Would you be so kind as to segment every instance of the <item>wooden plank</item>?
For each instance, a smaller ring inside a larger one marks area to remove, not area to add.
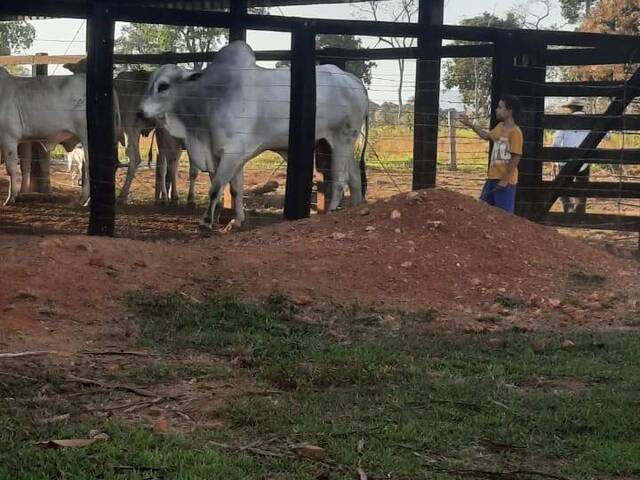
[[[544,115],[542,121],[542,128],[558,130],[569,130],[573,129],[580,130],[585,130],[598,131],[606,123],[607,129],[603,132],[606,133],[610,130],[640,130],[640,115],[610,115],[606,114],[594,115]],[[631,101],[634,98],[630,97]]]
[[[418,59],[416,63],[416,78],[414,112],[414,146],[412,190],[434,187],[436,185],[437,167],[439,111],[440,75],[441,63],[439,55],[442,41],[440,37],[431,33],[431,27],[441,25],[443,21],[444,0],[419,0],[419,17],[418,21],[422,28],[423,33],[418,39]]]
[[[294,32],[292,38],[291,91],[289,142],[289,153],[287,165],[287,176],[285,196],[284,217],[288,220],[294,220],[309,217],[311,206],[311,196],[314,166],[316,95],[316,70],[314,54],[315,48],[315,34],[312,21],[308,23]]]
[[[515,213],[528,218],[532,209],[537,204],[542,180],[542,163],[538,160],[540,148],[543,144],[544,131],[541,127],[541,114],[544,110],[544,97],[539,94],[538,85],[544,82],[546,75],[546,71],[542,62],[543,53],[545,46],[538,46],[525,43],[516,43],[513,48],[516,49],[515,64],[511,70],[513,76],[509,92],[519,97],[522,109],[520,113],[516,118],[516,122],[522,130],[525,141],[523,147],[523,154],[518,168],[519,172],[519,179],[516,197]],[[514,82],[516,78],[528,81],[530,84]]]
[[[540,160],[544,162],[553,161],[565,161],[579,158],[586,163],[595,164],[614,164],[631,165],[640,164],[640,149],[607,149],[601,148],[584,150],[577,148],[549,147],[545,147],[541,149]]]
[[[633,99],[626,96],[623,97],[617,96],[613,100],[605,112],[592,127],[591,131],[583,141],[578,148],[586,152],[597,147],[608,131],[613,128],[612,125],[615,121],[616,117],[622,114]],[[537,207],[530,217],[532,220],[541,220],[549,210],[558,197],[559,193],[559,189],[569,186],[572,181],[572,176],[577,174],[584,162],[579,160],[585,156],[584,154],[574,161],[566,163],[562,168],[550,189],[544,192]],[[634,87],[640,86],[640,69],[637,69],[626,83]]]
[[[542,88],[542,93],[546,96],[569,97],[605,97],[624,96],[626,88],[627,95],[632,95],[636,96],[640,95],[640,87],[630,87],[619,81],[597,81],[589,82],[586,81],[582,82],[546,82]]]
[[[577,214],[571,213],[549,212],[540,223],[547,225],[568,228],[584,228],[604,230],[627,231],[636,232],[640,231],[640,216],[632,216],[608,214]]]
[[[95,3],[87,23],[87,114],[90,191],[91,199],[88,235],[113,235],[115,227],[115,174],[116,168],[113,101],[113,67],[114,23],[106,4]]]
[[[545,64],[552,66],[571,66],[594,65],[606,65],[632,63],[640,62],[640,56],[636,46],[627,48],[623,45],[617,45],[616,48],[575,48],[547,50],[545,53]]]
[[[229,35],[230,41],[241,40],[246,42],[247,30],[242,23],[242,16],[247,14],[248,8],[248,4],[247,0],[234,0],[230,2],[230,12],[233,19],[233,23],[230,27]]]
[[[50,170],[50,152],[40,142],[33,142],[31,150],[31,191],[39,193],[47,194],[51,193]],[[32,75],[38,77],[48,75],[48,65],[40,63],[32,66]],[[36,53],[35,57],[39,59],[48,57],[46,53]]]
[[[631,198],[635,199],[640,198],[640,182],[588,182],[577,185],[570,183],[566,186],[561,187],[557,189],[558,196],[569,197],[609,198]],[[543,181],[540,186],[544,189],[554,188],[554,181]]]
[[[0,56],[0,65],[62,65],[66,63],[76,63],[84,59],[85,55],[22,55],[18,56]]]
[[[88,7],[86,3],[79,2],[71,0],[48,1],[38,0],[21,0],[19,1],[8,1],[0,2],[0,16],[4,17],[13,15],[18,16],[60,17],[63,18],[86,18],[88,14]]]

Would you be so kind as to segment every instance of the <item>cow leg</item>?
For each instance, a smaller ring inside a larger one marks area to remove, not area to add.
[[[89,164],[90,166],[89,157],[90,154],[88,144],[88,140],[86,135],[79,139],[81,144],[82,144],[84,152],[84,158],[82,166],[82,184],[80,202],[80,206],[87,206],[89,202],[90,196],[90,171]]]
[[[176,152],[172,152],[172,154],[169,158],[167,164],[167,171],[168,177],[167,182],[168,188],[170,192],[170,201],[173,203],[178,203],[179,197],[177,186],[178,180],[178,174],[179,160],[181,155],[181,151],[179,150]]]
[[[167,160],[166,156],[164,152],[158,152],[156,166],[156,170],[155,199],[156,203],[166,203],[168,198],[167,190],[166,186],[167,164]]]
[[[230,189],[232,197],[234,212],[234,217],[227,225],[224,230],[228,232],[232,230],[241,228],[245,218],[243,199],[244,183],[244,170],[241,166],[236,174],[235,174],[230,183]]]
[[[135,130],[127,135],[127,154],[129,158],[129,163],[126,178],[118,199],[120,203],[127,203],[131,185],[141,161],[139,146],[140,130]]]
[[[344,142],[332,142],[331,178],[330,198],[329,207],[329,211],[333,211],[337,209],[343,196],[344,190],[350,178],[350,163],[354,162],[353,157],[353,150],[350,151],[350,147],[344,145]],[[360,202],[362,196],[360,190]]]
[[[243,165],[238,155],[223,157],[220,162],[213,177],[209,193],[209,202],[199,226],[200,231],[209,232],[212,230],[213,215],[216,208],[220,201],[225,185],[229,183],[238,174],[238,169],[242,169]],[[235,186],[237,194],[243,195],[243,188],[236,184]],[[238,212],[234,212],[237,217],[233,218],[241,224],[243,220],[243,216],[238,218]],[[230,148],[229,151],[238,151],[239,149]]]
[[[192,207],[195,207],[196,204],[195,199],[195,186],[196,182],[199,172],[198,168],[192,163],[190,161],[189,180],[189,187],[187,200],[187,204]]]
[[[17,143],[5,146],[4,155],[7,173],[10,180],[10,184],[7,198],[2,206],[15,203],[15,200],[18,194],[18,185],[17,181],[18,167]]]
[[[31,143],[23,143],[18,146],[18,153],[22,178],[21,179],[21,184],[20,193],[29,193],[31,190],[31,178],[32,156],[32,147]]]
[[[355,206],[359,204],[363,201],[362,178],[360,165],[358,160],[357,162],[352,156],[348,161],[349,171],[349,178],[348,183],[350,191],[351,197],[351,206]]]

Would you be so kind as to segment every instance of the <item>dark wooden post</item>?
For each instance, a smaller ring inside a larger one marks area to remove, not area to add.
[[[512,93],[520,98],[522,111],[517,121],[523,133],[524,141],[523,155],[519,167],[519,177],[515,209],[515,213],[531,219],[536,206],[541,200],[541,189],[543,178],[543,164],[541,160],[541,152],[544,140],[544,131],[542,127],[542,117],[544,113],[544,96],[540,92],[546,78],[546,69],[543,63],[543,56],[546,45],[521,45],[520,52],[516,55],[514,70],[516,74],[513,81]]]
[[[39,142],[34,142],[31,146],[31,191],[39,193],[51,193],[50,174],[50,155],[48,150]],[[48,75],[48,64],[37,64],[32,66],[32,76],[39,77]],[[35,57],[47,56],[47,53],[36,53]]]
[[[495,54],[493,58],[491,128],[495,126],[497,122],[495,111],[501,96],[505,94],[512,94],[520,98],[522,110],[516,121],[523,133],[524,141],[523,155],[519,167],[519,175],[515,213],[528,218],[539,199],[542,178],[542,163],[540,159],[540,152],[543,145],[544,132],[541,126],[541,120],[544,110],[544,96],[539,94],[539,86],[545,83],[546,71],[543,61],[545,45],[526,44],[509,33],[497,32],[495,39]]]
[[[287,167],[287,176],[284,211],[284,217],[289,220],[301,219],[310,216],[311,198],[314,164],[316,96],[315,39],[315,29],[312,22],[304,22],[303,26],[292,32],[291,79],[289,146],[289,157]]]
[[[116,168],[113,101],[113,65],[114,21],[106,4],[95,2],[91,9],[87,27],[87,113],[89,169],[90,181],[90,210],[89,235],[113,235],[115,226],[115,174]]]
[[[246,28],[242,24],[239,18],[239,16],[246,14],[248,9],[248,4],[247,0],[230,0],[230,14],[234,17],[233,24],[230,28],[229,35],[230,41],[241,40],[246,41]]]
[[[419,23],[421,27],[421,33],[418,39],[418,57],[416,63],[416,78],[414,116],[414,133],[413,190],[432,187],[436,186],[439,110],[440,70],[441,59],[440,54],[441,38],[432,32],[430,27],[436,25],[443,25],[444,0],[420,0],[419,7]]]

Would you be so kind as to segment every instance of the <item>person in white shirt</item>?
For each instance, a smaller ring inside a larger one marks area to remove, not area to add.
[[[578,148],[589,133],[589,130],[560,130],[555,132],[552,143],[552,147]],[[560,197],[563,207],[565,213],[575,212],[576,213],[586,213],[586,196],[577,198],[575,205],[570,197]],[[581,185],[588,183],[590,174],[590,164],[584,163],[577,174],[572,179],[575,186],[579,189]],[[572,115],[584,115],[584,104],[578,99],[572,99],[567,103],[561,107],[568,109]],[[553,164],[554,175],[557,177],[564,163],[558,162]]]

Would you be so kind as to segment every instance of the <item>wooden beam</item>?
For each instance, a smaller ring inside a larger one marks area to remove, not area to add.
[[[557,189],[558,196],[567,197],[611,198],[631,198],[636,199],[640,198],[640,182],[587,182],[576,185],[572,183],[567,186]],[[553,181],[546,181],[541,184],[542,189],[554,188]]]
[[[600,116],[595,124],[591,127],[591,131],[579,146],[579,150],[586,152],[597,147],[609,130],[616,127],[612,126],[618,117],[622,114],[633,99],[633,97],[622,96],[616,96],[610,104],[604,114]],[[561,169],[557,178],[553,181],[553,185],[541,196],[540,202],[536,209],[531,216],[532,220],[541,220],[559,196],[559,190],[572,184],[573,177],[580,169],[584,162],[580,160],[586,156],[584,153],[571,162],[567,162]],[[634,87],[640,86],[640,69],[639,67],[626,83]]]
[[[229,37],[230,41],[241,40],[246,42],[247,30],[242,23],[242,16],[247,14],[248,8],[248,4],[247,0],[234,0],[230,2],[230,11],[233,21],[232,25],[230,26]]]
[[[545,225],[568,228],[585,228],[603,230],[625,231],[636,232],[640,231],[640,216],[633,216],[609,214],[579,214],[571,213],[549,212],[545,216],[541,223]]]
[[[49,17],[72,18],[86,18],[88,14],[88,7],[86,3],[70,0],[42,1],[44,0],[21,0],[18,2],[10,1],[0,2],[0,17],[11,16],[32,16]]]
[[[547,50],[545,53],[545,64],[552,66],[572,66],[595,65],[606,65],[630,63],[637,63],[640,58],[637,46],[629,45],[626,49],[624,45],[617,45],[616,48],[577,48],[557,49]]]
[[[640,95],[640,87],[630,87],[619,81],[577,81],[573,82],[547,82],[542,87],[541,93],[546,96],[569,97],[605,97],[624,96],[626,88],[627,95],[632,95],[636,96]]]
[[[640,130],[640,115],[610,115],[606,113],[595,115],[544,115],[542,121],[542,128],[558,130],[599,130],[599,126],[606,124],[607,129],[605,133],[610,130]],[[630,102],[635,97],[631,96],[628,101]]]
[[[19,56],[0,56],[0,65],[62,65],[66,63],[76,63],[84,59],[84,55],[23,55]]]
[[[590,149],[586,151],[578,148],[548,147],[544,147],[541,151],[540,160],[544,162],[548,162],[567,161],[579,158],[586,163],[595,164],[607,164],[630,165],[640,164],[640,149],[606,149],[602,148]]]
[[[443,21],[444,5],[444,0],[419,0],[419,17],[418,22],[422,29],[422,33],[418,39],[418,58],[416,62],[416,78],[414,112],[414,146],[412,190],[435,187],[437,174],[437,167],[439,111],[440,75],[441,64],[440,53],[442,41],[440,37],[432,33],[431,27],[441,25]]]
[[[90,217],[88,234],[113,236],[115,227],[115,173],[116,169],[113,101],[113,68],[114,22],[107,4],[94,3],[87,25],[87,118],[90,189]]]
[[[292,34],[291,92],[289,142],[284,212],[285,219],[294,220],[309,217],[311,206],[311,195],[314,165],[316,98],[316,70],[314,54],[315,50],[315,33],[313,23],[308,22]]]
[[[51,194],[50,169],[50,152],[39,142],[33,142],[31,149],[31,192],[47,194]],[[48,75],[48,66],[45,62],[32,65],[32,76],[39,77]],[[39,59],[48,57],[46,53],[38,53],[34,56]]]

